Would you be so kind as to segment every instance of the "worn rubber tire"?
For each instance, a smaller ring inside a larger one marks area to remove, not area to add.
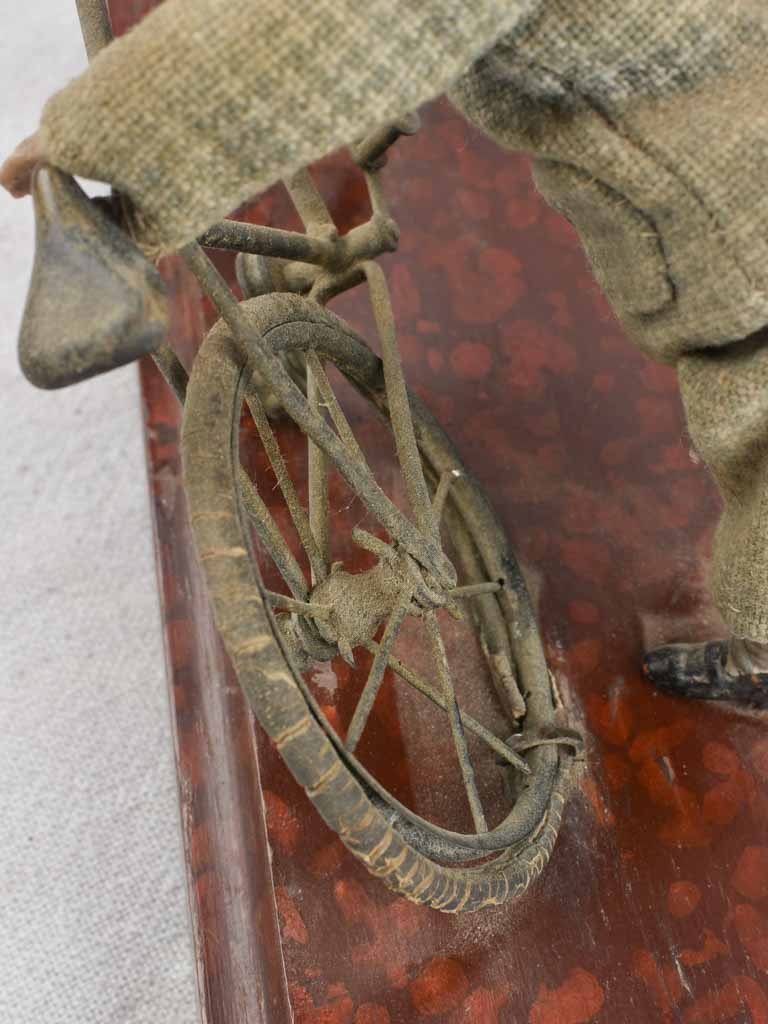
[[[193,532],[213,604],[216,623],[247,699],[291,771],[330,828],[336,831],[349,850],[390,887],[413,901],[446,912],[478,910],[520,895],[542,871],[555,844],[569,783],[571,758],[556,747],[540,747],[528,755],[542,793],[524,792],[519,798],[519,838],[513,846],[476,866],[447,865],[422,854],[385,819],[365,787],[332,744],[306,700],[263,595],[263,589],[236,487],[237,443],[246,355],[221,321],[209,333],[195,361],[186,398],[183,432],[184,475]],[[382,410],[383,380],[378,359],[342,320],[315,304],[293,295],[281,294],[255,298],[240,305],[250,325],[273,346],[280,340],[283,348],[309,344],[326,359],[333,359],[333,337],[367,369],[366,379],[352,382]],[[546,670],[528,685],[528,715],[545,725],[552,721],[552,696]],[[336,365],[352,379],[356,374],[337,357]]]

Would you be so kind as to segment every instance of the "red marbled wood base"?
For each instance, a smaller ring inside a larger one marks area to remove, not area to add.
[[[673,373],[645,362],[623,339],[590,277],[574,234],[533,193],[526,160],[506,155],[478,136],[443,103],[429,109],[419,137],[402,143],[386,176],[403,233],[401,250],[387,262],[410,382],[438,414],[490,496],[524,562],[535,569],[546,649],[567,703],[587,734],[590,771],[567,809],[561,838],[547,872],[520,903],[477,915],[450,918],[394,897],[353,859],[320,820],[249,716],[217,642],[190,544],[178,456],[179,411],[152,366],[142,366],[150,470],[175,716],[181,802],[201,989],[210,1024],[296,1021],[300,1024],[376,1024],[427,1021],[520,1024],[608,1024],[768,1022],[768,742],[763,719],[720,706],[690,705],[653,693],[639,678],[640,652],[652,641],[704,637],[718,626],[702,582],[716,503],[710,481],[688,452]],[[183,268],[168,266],[175,299],[174,342],[190,355],[209,315]],[[352,168],[338,159],[321,166],[319,179],[344,228],[366,216]],[[291,227],[291,210],[277,189],[251,212],[262,221]],[[365,296],[355,292],[333,307],[369,335]],[[385,696],[378,725],[397,747],[400,726],[397,703]],[[340,674],[328,705],[344,721],[350,703]],[[398,764],[399,783],[417,792],[421,773]],[[287,451],[299,451],[300,438],[286,435]]]

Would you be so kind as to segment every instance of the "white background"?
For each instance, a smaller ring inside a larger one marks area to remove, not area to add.
[[[155,580],[136,373],[132,366],[61,392],[39,392],[25,382],[16,365],[16,337],[33,253],[32,204],[0,194],[0,1021],[10,1024],[191,1024],[198,1018]],[[5,0],[0,9],[0,155],[35,128],[44,99],[83,68],[85,60],[72,0],[36,0],[22,5]]]

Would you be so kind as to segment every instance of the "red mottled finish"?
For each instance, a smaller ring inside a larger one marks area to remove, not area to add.
[[[142,366],[151,485],[155,509],[191,901],[206,1019],[214,1024],[290,1021],[289,999],[297,1024],[379,1024],[430,1021],[518,1024],[768,1023],[768,741],[763,718],[723,706],[689,704],[654,693],[639,677],[641,651],[662,639],[697,639],[721,632],[703,581],[717,502],[710,479],[689,452],[673,372],[650,364],[628,345],[600,297],[571,228],[536,198],[525,159],[502,153],[441,102],[428,109],[420,136],[400,143],[387,172],[387,185],[403,234],[400,252],[387,260],[408,378],[445,424],[494,503],[536,588],[549,660],[573,719],[588,736],[589,771],[570,803],[551,865],[522,902],[476,915],[449,917],[397,899],[359,865],[318,817],[244,707],[214,633],[190,543],[178,462],[179,411],[152,366]],[[419,800],[433,768],[402,763],[410,742],[402,708],[385,686],[372,734],[386,737],[390,761],[370,755],[398,791]],[[171,260],[167,270],[174,297],[172,339],[190,357],[210,315],[185,271]],[[340,157],[321,164],[318,179],[344,229],[365,218],[364,193],[352,167]],[[327,712],[343,724],[351,712],[350,678],[341,671],[324,679]],[[297,226],[283,191],[275,188],[250,212],[254,219],[283,226]],[[365,295],[360,289],[334,306],[371,338]],[[300,457],[300,437],[287,429],[281,439],[289,456]]]

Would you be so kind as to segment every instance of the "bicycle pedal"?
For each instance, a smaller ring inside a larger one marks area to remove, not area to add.
[[[87,196],[72,177],[55,168],[43,166],[36,171],[32,190],[36,221],[36,250],[30,286],[19,337],[19,360],[24,375],[35,386],[48,389],[64,387],[128,363],[157,349],[166,335],[168,318],[165,287],[157,270],[130,238],[97,203]]]

